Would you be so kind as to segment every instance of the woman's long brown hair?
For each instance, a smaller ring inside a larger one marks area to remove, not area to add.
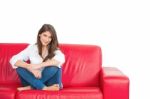
[[[49,24],[44,24],[39,31],[37,37],[37,43],[36,43],[38,47],[38,51],[40,56],[42,57],[42,44],[40,40],[40,36],[38,35],[42,34],[42,33],[47,31],[51,33],[52,40],[51,41],[48,45],[48,54],[43,60],[43,62],[47,60],[52,58],[54,55],[54,51],[58,49],[58,45],[59,46],[56,32],[53,26]]]

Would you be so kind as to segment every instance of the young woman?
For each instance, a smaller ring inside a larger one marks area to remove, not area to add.
[[[22,51],[16,55],[13,56],[10,60],[10,62],[13,68],[16,69],[22,83],[23,87],[16,88],[20,91],[23,90],[37,89],[44,90],[59,90],[63,88],[61,78],[61,67],[64,62],[65,62],[65,58],[64,55],[59,48],[58,40],[57,37],[56,32],[53,26],[49,24],[44,24],[39,31],[37,37],[37,43],[32,45],[30,45]],[[30,60],[30,64],[25,61]]]

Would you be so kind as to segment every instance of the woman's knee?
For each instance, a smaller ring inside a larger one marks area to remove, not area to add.
[[[43,71],[44,76],[45,75],[54,74],[58,71],[59,68],[55,66],[47,66],[49,67],[45,67]]]
[[[59,68],[56,66],[48,66],[44,68],[46,69],[44,70],[50,70],[57,71]]]
[[[17,73],[21,74],[20,73],[28,72],[27,69],[21,67],[17,67],[19,68],[16,68]]]
[[[17,70],[15,71],[19,72],[24,70],[26,68],[19,67],[15,69]]]
[[[57,66],[48,66],[45,68],[50,68],[55,69],[59,67]]]

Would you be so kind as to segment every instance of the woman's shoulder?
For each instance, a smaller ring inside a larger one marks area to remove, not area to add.
[[[27,47],[28,50],[33,50],[37,49],[37,45],[35,44],[29,44]]]
[[[59,47],[54,51],[61,51]]]
[[[58,48],[53,52],[56,53],[62,53],[61,49],[59,48]]]

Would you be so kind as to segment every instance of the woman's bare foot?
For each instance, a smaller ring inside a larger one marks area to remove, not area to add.
[[[43,90],[46,90],[57,91],[59,90],[59,85],[57,84],[53,84],[52,86],[44,87]]]
[[[31,90],[32,89],[31,86],[27,86],[23,87],[18,87],[17,89],[18,91],[27,90]]]

